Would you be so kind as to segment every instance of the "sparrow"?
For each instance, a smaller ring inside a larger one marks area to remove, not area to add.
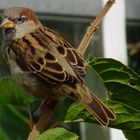
[[[108,125],[110,120],[115,120],[115,115],[108,107],[103,104],[99,98],[94,95],[88,87],[84,84],[85,72],[85,62],[81,55],[77,51],[76,49],[71,46],[68,42],[48,28],[43,26],[39,20],[35,12],[30,9],[22,7],[13,7],[5,10],[2,15],[2,22],[0,28],[2,29],[3,35],[1,51],[8,65],[13,78],[15,79],[15,81],[28,91],[34,96],[39,99],[44,99],[50,102],[58,101],[60,102],[63,98],[68,97],[80,102],[85,108],[88,111],[94,116],[101,125],[106,126]]]

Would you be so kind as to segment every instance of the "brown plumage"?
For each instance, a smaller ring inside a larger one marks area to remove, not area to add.
[[[100,124],[107,126],[110,120],[116,119],[114,113],[108,108],[84,85],[85,69],[84,64],[84,60],[77,51],[67,42],[62,38],[46,27],[43,26],[39,21],[35,13],[29,9],[25,8],[18,7],[14,7],[4,11],[3,20],[1,27],[4,31],[4,41],[3,45],[2,50],[6,59],[8,63],[12,74],[15,80],[26,89],[33,95],[38,98],[44,98],[50,101],[60,101],[64,97],[69,97],[81,102],[86,109],[97,119]],[[4,42],[8,39],[7,43]]]

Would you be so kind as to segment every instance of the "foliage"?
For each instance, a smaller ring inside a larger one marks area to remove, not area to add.
[[[89,57],[87,62],[91,69],[96,72],[98,76],[102,79],[102,81],[106,87],[108,92],[109,100],[103,99],[103,102],[115,112],[116,116],[116,120],[109,123],[109,127],[115,128],[123,130],[125,136],[130,140],[138,140],[140,135],[140,101],[139,103],[140,95],[140,76],[131,69],[121,63],[117,61],[112,59],[98,58]],[[20,87],[10,78],[5,78],[0,80],[0,115],[0,122],[1,126],[0,133],[0,139],[10,140],[21,139],[21,140],[26,138],[29,131],[28,122],[27,118],[29,117],[27,113],[31,110],[33,103],[37,104],[36,103],[34,98],[28,94]],[[59,112],[55,120],[58,123],[62,123],[81,122],[81,121],[93,123],[97,123],[95,119],[85,110],[81,104],[76,102],[70,105],[66,105],[64,109],[59,109]],[[78,136],[68,131],[63,128],[53,128],[55,129],[50,129],[46,131],[37,137],[37,140],[48,140],[63,139],[67,138],[67,140],[77,140]],[[13,139],[12,132],[15,137]],[[16,134],[13,133],[15,129]],[[21,129],[25,127],[27,129]]]
[[[36,140],[67,140],[65,139],[72,140],[78,140],[78,136],[73,133],[72,133],[68,131],[63,128],[53,128],[55,129],[50,129],[41,134],[42,135],[37,136]]]

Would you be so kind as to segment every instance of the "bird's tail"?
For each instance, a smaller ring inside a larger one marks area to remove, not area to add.
[[[107,107],[101,102],[99,98],[94,95],[93,94],[85,85],[79,85],[77,86],[78,90],[77,89],[78,94],[77,92],[78,99],[89,112],[96,118],[101,125],[107,126],[109,124],[109,120],[114,120],[115,118],[115,114]]]

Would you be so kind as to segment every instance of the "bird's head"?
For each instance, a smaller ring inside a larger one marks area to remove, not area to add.
[[[4,11],[1,18],[2,18],[2,22],[0,26],[1,29],[2,27],[4,37],[5,39],[10,40],[21,38],[29,33],[33,32],[36,29],[40,26],[41,26],[41,24],[36,14],[31,10],[27,8],[19,7],[13,7],[5,10]]]

